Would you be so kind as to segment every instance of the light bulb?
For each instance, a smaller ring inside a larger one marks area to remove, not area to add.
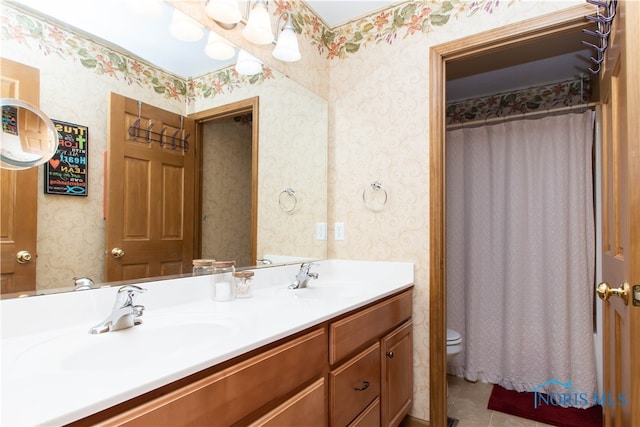
[[[175,9],[172,16],[169,30],[172,35],[179,40],[190,42],[194,42],[200,40],[204,34],[203,26],[199,23],[179,10]]]
[[[239,8],[238,0],[209,0],[205,8],[207,15],[216,21],[226,24],[236,24],[243,18]]]
[[[214,32],[210,30],[207,43],[205,47],[205,53],[210,57],[217,60],[221,61],[225,61],[232,58],[235,54],[235,47],[223,38]]]
[[[260,73],[262,70],[262,65],[260,61],[252,55],[245,51],[242,48],[239,52],[237,61],[235,69],[239,74],[251,76]]]
[[[243,37],[252,43],[262,45],[273,43],[274,38],[272,30],[270,17],[265,4],[263,0],[257,0],[251,11],[246,25],[242,32]]]
[[[286,23],[278,37],[277,43],[272,53],[275,58],[287,62],[294,62],[301,59],[301,54],[299,50],[298,42],[293,25],[292,24],[290,18],[288,18]]]

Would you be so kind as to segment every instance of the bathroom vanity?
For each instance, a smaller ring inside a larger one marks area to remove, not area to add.
[[[37,330],[45,325],[3,328],[2,424],[143,425],[300,425],[397,425],[408,412],[412,402],[412,264],[326,260],[313,267],[320,276],[304,289],[286,289],[300,265],[256,269],[254,298],[223,303],[211,301],[209,276],[192,277],[142,284],[147,289],[138,302],[145,305],[144,323],[129,329],[90,336],[86,330],[109,311],[116,289],[111,288],[40,297],[3,301],[2,322],[23,310],[40,310],[45,304],[61,302],[43,300],[50,297],[83,299],[79,316],[83,318],[97,310],[81,327],[69,324],[79,319],[60,318],[61,327],[48,331]]]

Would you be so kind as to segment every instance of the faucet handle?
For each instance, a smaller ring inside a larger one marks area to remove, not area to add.
[[[300,272],[304,274],[308,274],[309,270],[310,272],[311,267],[318,265],[317,263],[309,262],[305,262],[301,264],[300,268]]]
[[[116,307],[130,306],[134,306],[133,301],[135,296],[146,291],[146,289],[135,285],[124,285],[118,289],[116,299]]]

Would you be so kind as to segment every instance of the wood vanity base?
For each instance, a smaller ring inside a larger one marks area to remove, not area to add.
[[[294,425],[317,426],[397,426],[408,413],[412,403],[413,386],[412,323],[412,288],[404,291],[218,365],[73,423],[73,426],[97,425],[148,426],[177,425],[238,426],[289,426]]]

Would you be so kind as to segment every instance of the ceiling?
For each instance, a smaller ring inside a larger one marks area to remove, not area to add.
[[[170,36],[168,29],[173,7],[161,0],[136,0],[160,2],[162,8],[157,16],[146,16],[134,13],[131,8],[132,0],[10,0],[49,16],[57,21],[66,23],[95,39],[106,41],[179,76],[186,78],[199,76],[232,64],[235,58],[225,63],[213,60],[204,54],[206,37],[197,42],[182,42]],[[561,38],[536,45],[520,46],[509,51],[504,51],[447,65],[447,101],[459,100],[574,78],[586,73],[590,51],[584,49],[580,42],[582,35],[579,30]],[[402,2],[377,0],[306,0],[307,4],[319,15],[326,24],[333,28]],[[245,8],[246,2],[241,0],[241,11]]]

